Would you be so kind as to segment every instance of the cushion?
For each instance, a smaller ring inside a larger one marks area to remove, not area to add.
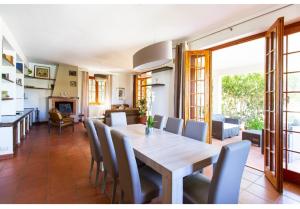
[[[239,125],[238,124],[224,123],[224,129],[238,128],[239,128]]]
[[[220,121],[224,122],[225,121],[225,117],[221,114],[213,114],[212,119],[212,120],[216,121]]]

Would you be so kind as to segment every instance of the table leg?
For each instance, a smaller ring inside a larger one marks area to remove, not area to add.
[[[162,202],[166,204],[179,204],[183,203],[183,177],[178,176],[175,174],[169,173],[167,174],[162,176],[162,194],[163,192]]]

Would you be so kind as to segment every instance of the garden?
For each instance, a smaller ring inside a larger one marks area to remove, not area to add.
[[[242,124],[244,124],[245,129],[250,129],[259,130],[263,129],[264,125],[264,78],[263,74],[257,73],[248,73],[250,74],[238,75],[230,76],[230,75],[222,77],[222,110],[223,114],[232,118],[237,118],[241,120]]]

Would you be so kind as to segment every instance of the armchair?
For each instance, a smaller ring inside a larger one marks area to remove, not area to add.
[[[63,116],[57,109],[53,109],[49,111],[48,127],[48,131],[50,135],[50,130],[52,126],[60,127],[59,128],[59,134],[61,134],[61,132],[62,128],[68,126],[72,126],[74,133],[74,118],[72,118],[68,116]]]
[[[225,140],[223,139],[234,137],[232,136],[237,136],[239,135],[240,127],[240,120],[238,119],[230,118],[226,118],[222,115],[216,114],[217,115],[213,115],[212,122],[212,137],[221,140]]]

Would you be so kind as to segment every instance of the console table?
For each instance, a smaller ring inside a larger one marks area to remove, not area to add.
[[[23,112],[19,114],[10,116],[1,116],[0,119],[0,137],[1,135],[0,144],[0,159],[3,159],[12,157],[15,151],[17,146],[21,144],[21,139],[25,137],[29,132],[30,127],[32,126],[33,114],[34,109],[32,108],[25,108]]]

